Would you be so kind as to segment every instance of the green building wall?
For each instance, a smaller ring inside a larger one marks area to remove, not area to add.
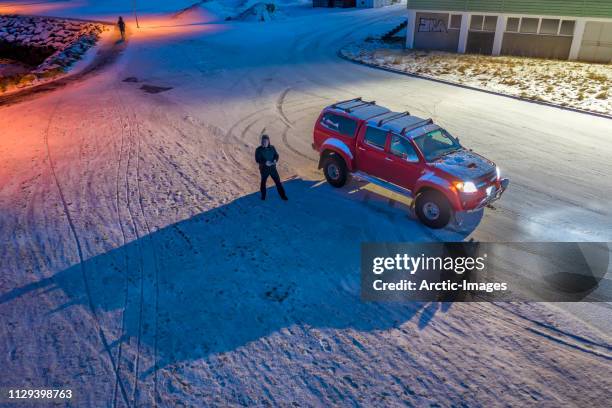
[[[408,9],[478,12],[483,12],[517,14],[526,14],[560,16],[612,18],[612,0],[407,0]]]

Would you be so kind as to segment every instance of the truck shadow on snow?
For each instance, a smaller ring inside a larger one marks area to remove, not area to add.
[[[178,362],[198,360],[215,354],[234,350],[284,329],[350,329],[358,331],[382,330],[398,326],[413,319],[419,328],[425,327],[437,311],[449,308],[451,304],[397,303],[366,303],[360,301],[360,243],[364,241],[432,240],[431,233],[416,221],[409,218],[403,209],[392,207],[384,200],[373,196],[366,200],[359,193],[333,189],[326,184],[294,179],[285,183],[291,201],[282,203],[275,191],[270,191],[266,202],[262,202],[257,193],[242,197],[230,203],[169,226],[60,272],[49,278],[13,290],[0,296],[0,304],[14,301],[37,302],[39,296],[47,296],[57,308],[48,312],[52,315],[66,308],[93,306],[113,350],[122,343],[134,348],[138,341],[152,353],[156,346],[157,362],[141,369],[141,376],[146,377],[156,370]],[[124,321],[122,330],[117,315],[122,312]],[[112,326],[104,323],[115,320]]]

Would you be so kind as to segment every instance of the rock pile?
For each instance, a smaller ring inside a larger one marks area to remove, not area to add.
[[[96,43],[100,35],[105,29],[104,25],[96,23],[58,19],[47,17],[8,15],[0,15],[0,55],[13,59],[32,66],[32,70],[29,76],[32,79],[52,77],[63,72],[83,55],[88,49]],[[24,78],[20,78],[22,83]]]

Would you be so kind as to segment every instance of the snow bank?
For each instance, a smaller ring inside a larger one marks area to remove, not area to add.
[[[208,12],[201,6],[204,2],[198,2],[180,10],[173,15],[172,18],[180,20],[185,23],[199,23],[206,22],[210,21],[210,16]]]
[[[521,57],[459,54],[437,51],[405,50],[401,44],[389,44],[375,40],[348,45],[340,52],[347,58],[368,64],[392,69],[425,77],[440,79],[450,82],[527,99],[594,112],[612,115],[612,91],[610,87],[612,80],[612,65]]]
[[[230,0],[226,1],[218,0],[205,0],[195,4],[227,20],[232,20],[254,22],[265,22],[284,18],[286,17],[285,10],[289,7],[305,5],[309,1],[305,0]]]
[[[238,15],[235,19],[245,21],[257,21],[262,22],[269,21],[275,19],[280,15],[278,11],[275,3],[271,2],[257,2],[247,8]]]
[[[41,17],[7,15],[0,17],[0,51],[18,61],[29,65],[33,68],[28,74],[24,75],[0,77],[0,91],[5,91],[13,85],[19,87],[24,87],[41,78],[50,78],[62,73],[83,56],[87,50],[96,43],[105,28],[102,24],[87,22]]]

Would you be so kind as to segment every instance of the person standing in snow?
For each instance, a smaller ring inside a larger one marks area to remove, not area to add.
[[[270,143],[269,135],[264,134],[261,138],[261,145],[256,150],[255,155],[255,159],[259,166],[261,177],[260,189],[261,195],[261,199],[265,201],[266,195],[266,183],[269,176],[271,176],[275,184],[279,194],[282,200],[288,200],[277,170],[276,166],[279,156],[275,148]]]
[[[117,25],[120,31],[122,40],[125,41],[125,23],[122,17],[123,16],[119,16],[117,23]]]

